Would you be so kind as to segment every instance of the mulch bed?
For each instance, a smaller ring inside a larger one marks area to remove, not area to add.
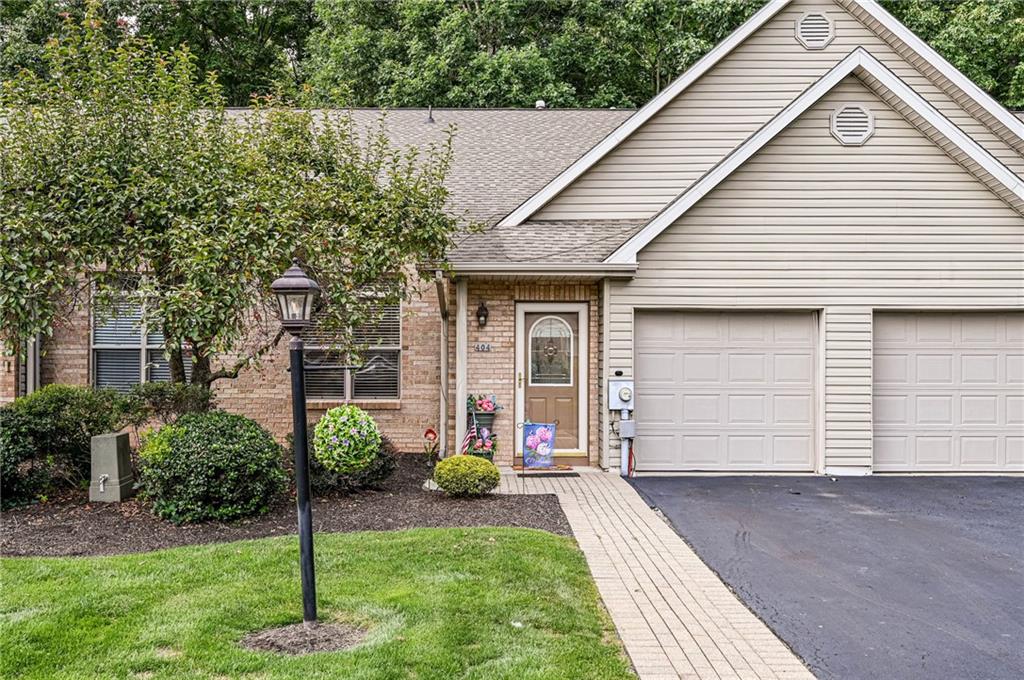
[[[85,490],[72,492],[51,501],[0,512],[0,554],[7,556],[66,556],[109,555],[142,552],[177,546],[240,540],[297,533],[294,499],[284,499],[262,517],[230,523],[212,522],[181,526],[153,517],[146,503],[133,499],[122,503],[90,504]],[[571,531],[555,495],[490,495],[474,499],[451,499],[440,493],[422,490],[422,484],[431,474],[424,458],[413,454],[399,454],[397,470],[384,483],[381,490],[313,497],[313,524],[316,532],[348,532],[368,530],[394,530],[421,527],[505,526],[535,528],[570,537]]]
[[[367,630],[343,624],[325,623],[310,624],[300,623],[249,634],[241,640],[241,645],[248,649],[294,655],[345,650],[359,645],[365,638]]]

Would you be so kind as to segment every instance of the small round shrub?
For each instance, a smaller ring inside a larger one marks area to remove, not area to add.
[[[316,456],[315,443],[311,442],[310,471],[310,479],[313,490],[318,493],[339,492],[347,493],[363,489],[379,489],[384,480],[392,474],[397,466],[397,449],[387,437],[382,435],[382,444],[378,454],[367,467],[360,471],[351,474],[337,473],[326,469]]]
[[[244,417],[219,411],[187,414],[145,438],[140,451],[140,480],[157,516],[179,523],[213,520],[226,521],[265,513],[283,488],[286,478],[282,465],[282,449],[269,433],[254,421]]]
[[[457,455],[442,460],[435,466],[434,475],[434,481],[442,491],[451,496],[473,496],[483,494],[495,488],[500,480],[500,473],[497,467],[491,462],[481,457],[469,455]]]
[[[327,470],[334,473],[351,475],[366,470],[377,457],[381,449],[382,438],[378,428],[372,417],[357,406],[350,404],[328,410],[315,427],[314,442],[315,455],[318,461]]]

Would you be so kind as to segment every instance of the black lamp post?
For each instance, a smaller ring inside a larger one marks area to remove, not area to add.
[[[314,624],[317,620],[310,493],[306,405],[305,398],[303,344],[301,333],[311,322],[313,306],[320,292],[318,284],[306,275],[299,265],[297,260],[293,260],[293,265],[279,278],[272,283],[271,287],[278,300],[283,328],[292,335],[289,346],[292,388],[293,428],[299,538],[300,542],[300,563],[304,624]]]

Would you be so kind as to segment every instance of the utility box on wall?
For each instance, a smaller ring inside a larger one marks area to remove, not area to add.
[[[89,502],[119,502],[128,498],[133,494],[134,479],[131,466],[129,437],[127,433],[110,433],[91,437],[91,471],[89,493]]]

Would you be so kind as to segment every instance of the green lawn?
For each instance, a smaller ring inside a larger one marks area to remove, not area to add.
[[[316,540],[320,619],[360,623],[371,629],[367,641],[353,650],[293,657],[243,650],[236,643],[248,632],[302,620],[296,542],[294,537],[182,548],[135,555],[93,558],[10,558],[3,560],[0,599],[0,678],[89,678],[481,678],[632,678],[580,552],[571,541],[540,531],[516,529],[419,529],[407,531],[317,535]]]

